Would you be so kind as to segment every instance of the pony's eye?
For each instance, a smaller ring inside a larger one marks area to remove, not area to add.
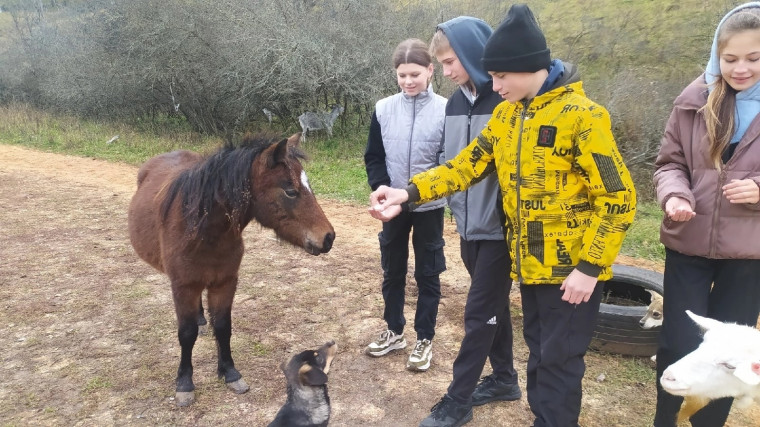
[[[298,196],[298,191],[292,188],[290,188],[284,190],[287,197],[292,198],[294,198]]]
[[[735,370],[736,368],[736,367],[728,362],[720,362],[719,365],[729,370]]]

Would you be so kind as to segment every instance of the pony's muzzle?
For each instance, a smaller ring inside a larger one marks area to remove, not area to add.
[[[321,244],[317,244],[311,239],[307,237],[305,247],[304,247],[307,252],[313,255],[317,255],[328,252],[331,250],[335,237],[335,232],[328,232],[324,237]]]

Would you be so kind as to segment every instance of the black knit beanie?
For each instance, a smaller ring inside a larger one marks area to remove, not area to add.
[[[484,50],[482,61],[485,70],[492,72],[534,72],[544,69],[549,69],[551,61],[550,54],[545,38],[531,10],[524,4],[514,4],[509,10],[505,19],[493,33],[487,41]]]

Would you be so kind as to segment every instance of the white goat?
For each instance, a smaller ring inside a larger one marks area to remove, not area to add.
[[[336,104],[329,113],[321,112],[318,113],[314,112],[305,112],[298,118],[302,131],[302,141],[306,141],[306,135],[309,130],[320,130],[325,129],[330,137],[332,134],[333,125],[338,116],[344,112],[344,107]]]
[[[686,313],[705,331],[702,343],[698,348],[670,366],[664,371],[659,383],[668,393],[686,397],[678,416],[678,422],[688,418],[712,400],[724,397],[734,397],[738,407],[746,407],[754,400],[760,402],[760,331],[753,327],[729,323],[723,323],[716,320],[696,315],[687,310]]]

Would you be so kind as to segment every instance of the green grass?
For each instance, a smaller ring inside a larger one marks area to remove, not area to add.
[[[85,387],[85,392],[96,392],[96,391],[113,387],[113,384],[111,380],[97,376],[92,378],[88,382]]]
[[[365,204],[369,197],[370,189],[367,183],[367,177],[363,159],[366,138],[366,134],[357,137],[341,139],[333,138],[321,140],[309,140],[303,147],[309,156],[309,160],[305,165],[313,190],[320,196],[350,202]]]
[[[221,138],[205,136],[192,132],[186,124],[180,121],[164,118],[157,120],[134,120],[128,123],[116,123],[78,118],[42,112],[22,105],[0,107],[0,143],[18,145],[38,150],[82,156],[137,165],[157,154],[181,148],[205,152],[211,151],[221,143]],[[366,132],[338,133],[331,138],[311,138],[302,145],[310,159],[304,164],[314,190],[320,197],[365,205],[368,201],[369,191],[363,158],[366,136]],[[659,242],[659,226],[662,216],[661,210],[652,202],[639,202],[636,219],[628,233],[621,252],[625,255],[657,261],[664,259],[664,248]],[[119,135],[118,139],[110,144],[105,143],[115,135]]]
[[[221,140],[217,138],[202,136],[189,130],[186,125],[168,120],[152,121],[137,119],[129,123],[117,123],[79,118],[42,112],[23,105],[0,106],[0,143],[19,145],[43,151],[69,154],[137,165],[154,155],[180,148],[203,151],[219,144]],[[111,143],[107,142],[117,136],[119,137]]]
[[[665,251],[663,246],[659,240],[659,230],[663,213],[656,202],[639,202],[635,219],[631,227],[628,231],[622,247],[621,253],[630,256],[638,258],[643,258],[651,260],[664,260]]]

